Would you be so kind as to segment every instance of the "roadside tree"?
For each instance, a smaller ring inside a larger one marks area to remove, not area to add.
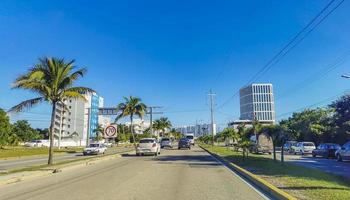
[[[50,142],[48,163],[50,166],[53,162],[54,125],[54,115],[57,104],[64,105],[64,100],[68,98],[82,99],[85,100],[83,93],[95,91],[86,87],[77,87],[73,86],[76,81],[79,77],[83,77],[86,72],[85,68],[74,71],[76,67],[74,64],[74,60],[67,62],[63,59],[46,57],[46,58],[39,59],[38,63],[29,69],[27,73],[18,77],[13,84],[13,88],[18,89],[23,89],[28,90],[38,95],[38,97],[24,101],[10,109],[10,112],[19,112],[23,110],[28,109],[36,105],[45,101],[51,104],[52,108],[51,115],[50,133],[49,136]]]

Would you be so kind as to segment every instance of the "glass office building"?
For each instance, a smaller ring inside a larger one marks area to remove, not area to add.
[[[274,123],[275,121],[275,112],[274,103],[273,88],[272,84],[252,84],[240,89],[239,94],[240,92],[240,120],[251,120],[255,119],[261,122]]]

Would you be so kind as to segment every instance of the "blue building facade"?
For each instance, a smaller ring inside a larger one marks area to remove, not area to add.
[[[98,122],[99,106],[99,102],[100,96],[97,94],[92,94],[91,101],[90,111],[89,128],[89,139],[94,138],[96,137],[96,133],[93,131],[96,130],[98,126]]]

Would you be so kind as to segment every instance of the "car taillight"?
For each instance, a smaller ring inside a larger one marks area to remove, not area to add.
[[[156,143],[153,143],[152,147],[156,147]]]

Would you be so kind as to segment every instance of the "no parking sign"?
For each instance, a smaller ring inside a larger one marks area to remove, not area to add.
[[[105,138],[113,138],[117,136],[117,126],[113,125],[110,125],[106,127],[104,131],[104,134]]]

